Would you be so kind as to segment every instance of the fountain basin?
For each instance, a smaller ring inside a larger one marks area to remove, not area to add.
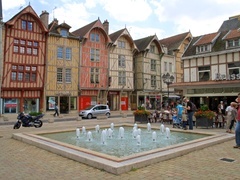
[[[139,168],[155,163],[173,158],[189,153],[189,152],[204,148],[212,145],[226,141],[234,138],[233,134],[220,134],[204,133],[210,136],[196,140],[175,145],[167,146],[169,147],[160,148],[127,156],[121,158],[100,153],[68,144],[42,137],[37,135],[43,133],[53,133],[58,131],[44,131],[37,134],[33,133],[17,133],[13,134],[13,138],[49,151],[60,155],[80,162],[114,174],[121,174],[129,171],[133,169]],[[143,124],[142,126],[138,126],[142,128],[147,128]],[[127,126],[127,124],[124,124],[120,126]],[[75,132],[75,129],[70,130]]]

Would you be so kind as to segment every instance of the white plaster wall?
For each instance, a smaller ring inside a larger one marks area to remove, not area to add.
[[[217,56],[212,56],[211,58],[212,64],[217,64],[218,62]]]
[[[190,82],[189,69],[184,69],[184,82]]]
[[[210,65],[210,57],[205,57],[204,60],[204,65]]]
[[[190,74],[191,78],[190,76],[191,82],[192,82],[197,80],[196,72],[196,68],[191,68],[190,72],[191,70]]]

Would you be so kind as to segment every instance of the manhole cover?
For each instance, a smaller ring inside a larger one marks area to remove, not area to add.
[[[227,158],[223,158],[219,160],[221,160],[227,162],[234,162],[236,160]]]

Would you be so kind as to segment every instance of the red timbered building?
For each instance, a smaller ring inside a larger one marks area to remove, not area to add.
[[[4,50],[3,51],[3,71],[1,89],[2,113],[9,113],[28,112],[38,112],[43,110],[44,84],[44,80],[46,57],[46,46],[48,31],[32,7],[29,5],[4,24],[3,35]]]
[[[106,20],[103,24],[99,19],[73,32],[73,34],[79,37],[80,41],[80,54],[79,83],[79,110],[84,109],[85,107],[99,103],[106,103],[107,99],[108,85],[108,80],[109,74],[108,76],[109,51],[109,47],[111,44],[111,40],[108,34],[108,23]]]

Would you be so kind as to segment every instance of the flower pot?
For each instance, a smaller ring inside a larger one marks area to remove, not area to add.
[[[146,115],[134,115],[134,121],[137,122],[137,121],[141,123],[147,123],[148,121],[148,116]]]
[[[209,128],[207,127],[212,127],[213,129],[213,119],[210,119],[206,117],[197,117],[196,120],[196,128],[199,126]]]

